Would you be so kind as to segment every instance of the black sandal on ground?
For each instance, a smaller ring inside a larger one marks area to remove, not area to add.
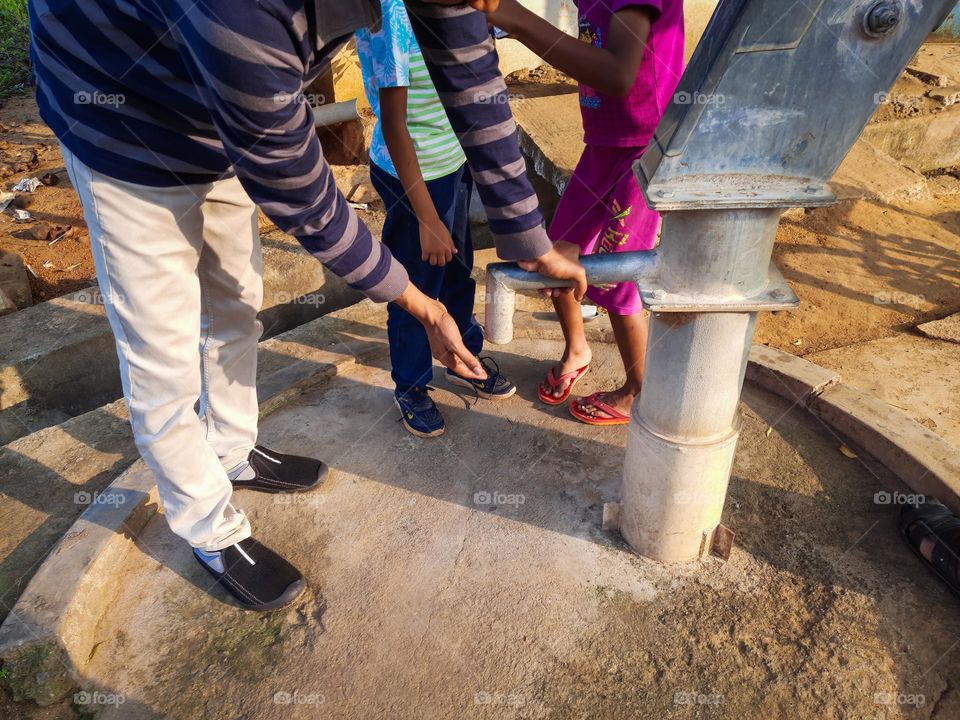
[[[194,548],[194,555],[198,562],[243,606],[250,609],[264,611],[280,608],[290,603],[298,597],[307,586],[301,573],[281,556],[252,538],[248,538],[216,552],[205,552]]]
[[[899,530],[906,543],[925,564],[943,580],[955,595],[960,599],[960,519],[943,505],[935,501],[929,501],[921,504],[904,506],[901,511],[899,521]],[[921,551],[922,542],[930,537],[935,540],[931,554],[932,560],[925,557]]]
[[[234,489],[248,489],[268,493],[293,493],[306,492],[320,487],[330,471],[326,464],[319,460],[312,458],[276,452],[262,445],[256,445],[248,455],[249,468],[253,470],[252,477],[245,479],[239,478],[232,481]]]

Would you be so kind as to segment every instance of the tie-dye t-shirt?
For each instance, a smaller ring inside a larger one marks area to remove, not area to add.
[[[648,144],[666,108],[671,100],[684,69],[684,28],[682,0],[578,0],[580,39],[597,47],[605,47],[611,19],[615,12],[630,6],[644,6],[657,18],[652,23],[645,53],[634,85],[625,97],[608,96],[586,85],[580,84],[580,102],[585,134],[584,141],[589,145],[643,147]]]
[[[367,98],[378,120],[371,143],[370,153],[371,161],[395,177],[397,173],[386,146],[381,127],[379,92],[381,87],[404,87],[408,88],[407,105],[407,123],[424,179],[429,181],[451,174],[462,166],[466,160],[433,84],[420,49],[413,32],[403,0],[382,0],[382,27],[376,34],[364,29],[356,32],[357,48]]]

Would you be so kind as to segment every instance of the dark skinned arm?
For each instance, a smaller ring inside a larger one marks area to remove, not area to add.
[[[418,219],[422,254],[422,259],[436,266],[442,266],[449,262],[457,252],[449,232],[440,219],[423,177],[413,142],[406,125],[408,92],[407,87],[382,87],[379,92],[381,115],[381,130],[390,156],[411,206]]]
[[[604,94],[617,97],[625,96],[634,84],[644,54],[653,16],[651,9],[643,6],[629,6],[615,13],[611,20],[606,48],[599,48],[572,37],[522,6],[515,0],[501,0],[497,10],[488,14],[490,21],[508,33],[553,66],[582,83]]]

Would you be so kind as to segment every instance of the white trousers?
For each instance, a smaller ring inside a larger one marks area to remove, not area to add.
[[[94,171],[62,147],[65,165],[82,204],[98,280],[119,356],[122,385],[138,450],[155,476],[164,511],[172,531],[200,549],[216,551],[251,535],[246,516],[231,505],[232,486],[225,472],[244,461],[257,439],[256,353],[261,327],[256,317],[262,301],[262,262],[255,208],[236,178],[198,185],[155,188],[119,181]]]

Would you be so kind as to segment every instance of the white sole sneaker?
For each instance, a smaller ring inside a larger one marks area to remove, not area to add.
[[[442,427],[437,430],[430,432],[423,432],[412,427],[408,422],[405,413],[398,400],[394,397],[394,402],[396,406],[401,413],[401,420],[404,427],[409,433],[417,437],[426,438],[438,437],[444,434],[445,427]]]

